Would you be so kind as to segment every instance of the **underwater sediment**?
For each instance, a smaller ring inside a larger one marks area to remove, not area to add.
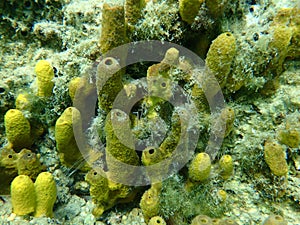
[[[212,0],[101,0],[7,0],[0,3],[0,171],[0,224],[167,224],[171,225],[226,224],[300,224],[300,52],[300,1],[258,0]]]

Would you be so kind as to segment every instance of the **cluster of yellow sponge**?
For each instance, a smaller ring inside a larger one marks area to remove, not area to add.
[[[49,217],[53,217],[53,207],[56,200],[56,185],[53,177],[51,173],[47,172],[41,172],[38,176],[34,184],[29,176],[25,175],[20,175],[15,178],[11,184],[11,196],[13,211],[16,214],[21,216],[24,215],[28,215],[34,213],[34,217],[39,217],[44,216]]]

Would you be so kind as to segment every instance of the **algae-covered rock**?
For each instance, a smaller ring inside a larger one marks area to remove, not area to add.
[[[296,129],[291,128],[293,129],[283,130],[279,130],[278,135],[278,140],[282,143],[292,148],[297,148],[299,146],[300,142],[300,132]]]

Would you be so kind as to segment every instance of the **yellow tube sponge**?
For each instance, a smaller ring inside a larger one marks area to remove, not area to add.
[[[74,107],[68,107],[62,114],[56,122],[55,129],[55,135],[57,150],[58,150],[61,163],[68,167],[72,167],[76,163],[82,159],[82,155],[79,149],[75,138],[74,131],[75,129],[81,136],[82,132],[82,125],[80,112]]]
[[[30,111],[32,104],[32,102],[28,93],[19,93],[17,97],[15,102],[16,108],[17,109],[23,111],[28,110],[26,111]]]
[[[195,104],[198,110],[203,111],[207,110],[209,108],[209,104],[204,91],[198,84],[194,84],[192,88],[191,96],[194,101]]]
[[[150,218],[159,214],[159,198],[160,188],[157,187],[157,186],[153,186],[145,192],[144,193],[140,202],[140,207],[143,213],[144,218],[146,222],[149,221]]]
[[[100,46],[102,54],[106,53],[112,49],[126,43],[126,35],[125,18],[124,7],[122,6],[111,6],[106,3],[103,5],[102,16],[102,25],[100,41]]]
[[[116,59],[112,57],[107,57],[98,64],[97,68],[97,72],[96,83],[98,94],[99,107],[107,112],[107,113],[112,109],[114,101],[118,94],[122,89],[123,88],[122,77],[122,71],[120,71],[121,67],[117,59]]]
[[[49,62],[45,60],[42,60],[38,61],[35,67],[35,72],[37,76],[37,82],[38,90],[37,95],[41,97],[50,97],[52,94],[52,90],[54,86],[54,82],[52,80],[54,77],[54,72],[53,68]]]
[[[221,175],[224,179],[228,179],[232,174],[234,169],[233,165],[233,161],[231,156],[229,155],[223,155],[220,160],[219,162],[219,166],[221,171],[220,173]]]
[[[106,140],[106,156],[109,178],[116,182],[118,181],[129,179],[131,178],[134,171],[131,171],[131,169],[124,170],[124,167],[122,163],[135,166],[139,165],[139,157],[135,150],[134,142],[134,138],[131,133],[130,124],[130,119],[128,115],[124,112],[118,109],[114,109],[108,114],[107,119],[105,124]]]
[[[212,223],[212,219],[209,217],[205,215],[199,215],[197,216],[192,220],[191,225],[211,225]]]
[[[132,26],[137,23],[142,14],[141,12],[145,5],[145,0],[126,0],[125,3],[125,7],[124,5],[125,11],[125,19],[127,23],[128,26]]]
[[[221,225],[221,220],[219,219],[213,218],[212,221],[212,225]]]
[[[214,135],[219,138],[224,138],[228,136],[233,129],[234,126],[235,114],[233,109],[229,107],[227,107],[223,109],[222,110],[219,117],[216,119],[214,121],[213,127]]]
[[[223,225],[237,225],[239,224],[235,221],[231,219],[222,219],[224,220],[220,221],[220,224]]]
[[[31,133],[31,129],[29,121],[28,121],[20,110],[15,109],[11,109],[6,112],[4,119],[4,122],[5,126],[6,136],[8,140],[12,145],[13,149],[17,152],[23,148],[30,147],[32,143]]]
[[[270,169],[274,175],[279,176],[283,176],[287,174],[288,170],[288,166],[285,157],[286,159],[285,153],[283,147],[275,142],[270,141],[266,141],[264,145],[264,158]]]
[[[272,50],[273,52],[274,57],[271,62],[271,66],[277,69],[277,74],[281,74],[282,70],[283,70],[282,66],[287,56],[291,40],[293,36],[293,30],[292,28],[285,25],[278,25],[273,27],[272,32],[273,36],[270,42],[269,41],[268,49]]]
[[[222,0],[209,0],[205,2],[206,6],[207,6],[209,14],[213,16],[215,18],[221,17],[224,12],[225,6],[225,4],[228,2],[225,0],[226,1]]]
[[[288,223],[282,216],[278,215],[272,215],[268,217],[263,223],[263,225],[287,225]]]
[[[206,64],[210,70],[216,78],[222,88],[225,85],[226,79],[231,69],[231,65],[233,60],[236,53],[236,40],[234,36],[234,35],[229,32],[227,32],[219,35],[212,43],[207,54],[206,60]]]
[[[187,22],[188,24],[192,24],[199,11],[202,4],[203,4],[204,0],[179,0],[179,12],[181,17],[183,21]]]
[[[279,130],[278,135],[278,140],[282,143],[292,148],[297,148],[300,144],[300,133],[297,129],[293,128],[289,129],[283,130]]]
[[[222,121],[224,122],[226,127],[225,128],[225,132],[224,137],[227,137],[229,135],[233,128],[235,118],[235,114],[233,109],[229,107],[224,108],[221,112],[221,116],[220,114],[221,120]]]
[[[51,173],[47,172],[43,172],[38,175],[38,176],[34,184],[35,191],[36,195],[36,208],[34,216],[37,217],[45,216],[48,217],[53,217],[53,207],[56,200],[57,192],[56,188],[56,184],[53,177]]]
[[[109,194],[108,180],[96,171],[95,170],[91,170],[85,175],[85,180],[89,183],[90,187],[90,194],[92,198],[92,200],[96,205],[96,206],[93,210],[93,215],[98,218],[102,215],[104,211],[113,206],[115,202],[110,199]]]
[[[9,195],[10,191],[10,185],[13,179],[18,175],[17,166],[17,159],[18,161],[17,155],[12,149],[4,147],[5,148],[0,149],[0,195]]]
[[[74,100],[76,92],[81,83],[83,79],[80,77],[75,77],[77,78],[73,78],[69,83],[69,87],[68,85],[69,91],[69,96],[70,96],[72,101]]]
[[[33,182],[32,181],[29,176],[23,175],[19,175],[12,181],[11,186],[11,197],[13,212],[17,215],[27,215],[32,213],[35,211],[36,203],[36,196]]]
[[[192,181],[196,181],[196,182],[200,181],[200,182],[205,180],[209,177],[211,169],[211,161],[210,156],[206,153],[200,153],[196,155],[196,156],[192,161],[189,167],[189,177]]]
[[[47,168],[41,164],[39,159],[40,155],[39,154],[37,155],[29,150],[27,149],[22,149],[20,153],[18,153],[17,167],[18,171],[18,175],[26,175],[35,180],[39,173],[40,173]]]
[[[149,225],[165,225],[167,224],[163,218],[159,216],[155,216],[151,218],[148,224]]]

